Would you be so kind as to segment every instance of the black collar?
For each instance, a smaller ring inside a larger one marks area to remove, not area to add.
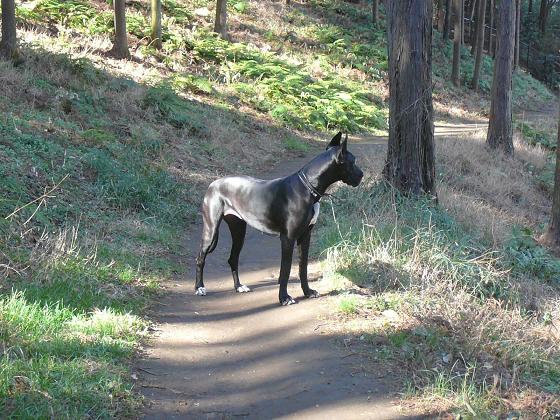
[[[316,188],[312,186],[305,173],[300,170],[296,173],[303,184],[308,190],[316,200],[320,200],[324,194],[321,194]]]

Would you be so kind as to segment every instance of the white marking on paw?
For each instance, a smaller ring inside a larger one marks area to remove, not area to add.
[[[205,296],[207,294],[206,289],[205,287],[200,287],[196,289],[195,295],[201,296]]]
[[[286,306],[298,303],[291,297],[289,297],[282,301],[282,306]]]
[[[251,292],[251,290],[248,286],[244,285],[240,285],[236,290],[238,293],[242,293]]]

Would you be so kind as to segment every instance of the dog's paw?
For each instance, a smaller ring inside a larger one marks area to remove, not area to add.
[[[313,289],[309,289],[308,291],[304,292],[305,297],[308,298],[316,298],[320,297],[320,293],[317,291]]]
[[[198,287],[196,291],[195,290],[195,295],[202,296],[206,296],[207,292],[205,287]]]
[[[280,298],[280,302],[282,306],[286,306],[298,303],[290,296],[288,295],[285,296]]]
[[[240,285],[240,286],[236,288],[236,292],[240,293],[244,293],[251,292],[251,290],[248,286],[244,285]]]

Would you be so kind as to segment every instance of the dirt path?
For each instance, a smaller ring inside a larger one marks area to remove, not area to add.
[[[352,356],[342,345],[343,337],[324,334],[321,318],[329,312],[325,299],[303,299],[299,283],[295,277],[298,268],[293,267],[288,292],[300,302],[290,307],[280,307],[277,302],[280,247],[278,238],[266,236],[249,228],[240,260],[240,280],[254,291],[248,294],[235,294],[227,260],[231,241],[227,226],[222,223],[218,248],[207,259],[204,282],[210,294],[204,298],[193,295],[194,260],[200,236],[200,225],[193,228],[187,236],[188,275],[167,286],[171,289],[157,310],[160,331],[152,347],[148,348],[146,357],[137,364],[140,388],[149,404],[144,414],[146,418],[224,419],[241,418],[253,419],[288,418],[323,419],[330,417],[337,419],[387,419],[406,418],[391,402],[398,388],[397,382],[386,369]],[[360,159],[372,154],[385,153],[386,139],[371,137],[353,140],[350,150]],[[317,151],[304,158],[282,162],[261,177],[272,178],[286,175],[300,169]],[[436,124],[436,136],[452,136],[479,130],[484,124]],[[318,281],[312,287],[325,294]],[[310,273],[317,272],[317,267],[311,265]]]
[[[333,343],[338,338],[322,334],[321,316],[327,312],[323,299],[302,300],[302,293],[296,278],[290,280],[289,293],[300,301],[296,306],[280,307],[277,302],[278,287],[276,280],[279,267],[280,241],[249,228],[240,263],[241,280],[254,291],[248,294],[233,293],[233,285],[227,260],[229,255],[230,239],[226,224],[222,224],[219,245],[207,260],[205,282],[210,294],[203,298],[193,295],[193,260],[199,241],[199,225],[188,234],[188,279],[177,279],[157,310],[160,331],[153,347],[149,348],[146,357],[137,364],[141,390],[149,402],[145,418],[231,419],[308,418],[324,419],[327,415],[342,419],[364,418],[391,419],[403,417],[390,402],[398,388],[385,372],[366,369],[339,344]],[[270,178],[286,175],[299,169],[309,158],[302,158],[284,162],[266,175]],[[369,140],[369,144],[352,148],[358,156],[371,148],[383,153],[384,141]],[[310,272],[318,271],[312,264]],[[294,268],[291,275],[298,274]]]

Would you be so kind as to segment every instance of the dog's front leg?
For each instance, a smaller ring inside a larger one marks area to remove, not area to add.
[[[299,274],[301,286],[304,294],[307,298],[315,297],[319,297],[319,293],[315,290],[311,289],[308,284],[308,274],[307,270],[308,264],[308,257],[310,242],[311,231],[314,225],[310,225],[307,229],[305,233],[298,239],[299,261]]]
[[[279,278],[279,300],[281,305],[289,305],[297,303],[287,292],[287,286],[290,274],[292,261],[293,251],[295,241],[289,238],[285,235],[281,235],[281,264]]]

